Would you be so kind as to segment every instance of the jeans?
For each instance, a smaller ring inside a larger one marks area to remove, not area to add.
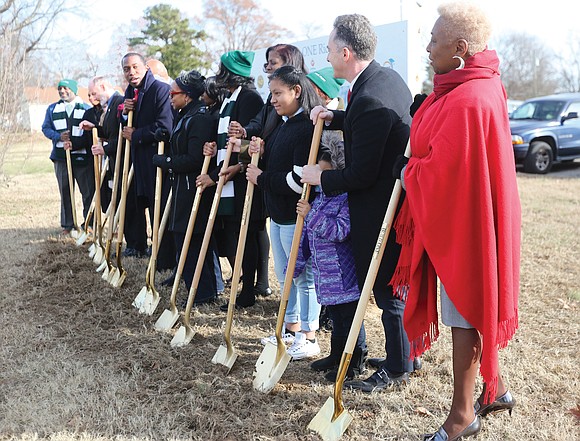
[[[286,323],[300,323],[302,331],[316,331],[319,327],[319,323],[320,305],[318,305],[314,284],[311,262],[308,260],[305,270],[301,275],[294,279],[290,291],[286,310],[285,319]],[[270,223],[270,239],[274,260],[274,265],[276,276],[280,284],[281,291],[284,291],[284,286],[285,272],[289,257],[295,228],[295,224],[287,225],[278,224],[271,220]]]

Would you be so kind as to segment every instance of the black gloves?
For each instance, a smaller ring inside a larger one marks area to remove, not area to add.
[[[427,97],[427,95],[425,94],[418,94],[414,96],[414,100],[411,106],[410,107],[410,114],[412,118],[416,112],[419,108],[420,106]]]
[[[170,139],[170,134],[168,130],[162,127],[158,127],[160,128],[157,128],[154,134],[154,137],[156,141],[161,142],[168,143]]]
[[[394,163],[392,171],[393,177],[396,179],[401,179],[401,173],[402,169],[406,166],[409,160],[410,159],[403,155],[398,155]]]
[[[164,155],[155,154],[152,159],[153,165],[157,166],[155,167],[160,167],[161,169],[166,170],[170,169],[172,164],[171,161],[171,157]]]

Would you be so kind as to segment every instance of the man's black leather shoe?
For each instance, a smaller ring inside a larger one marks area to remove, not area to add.
[[[368,357],[367,362],[371,368],[377,369],[381,367],[386,360],[386,358],[369,358]],[[422,361],[421,357],[416,357],[413,362],[413,366],[415,372],[422,369]]]
[[[409,380],[409,373],[405,372],[400,374],[392,374],[383,368],[380,368],[368,378],[365,380],[360,380],[348,381],[343,384],[345,389],[359,390],[366,393],[370,393],[395,386],[400,386],[406,384]]]

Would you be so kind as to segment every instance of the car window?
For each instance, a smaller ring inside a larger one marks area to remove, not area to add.
[[[580,114],[580,102],[575,102],[571,103],[566,111],[566,114],[568,114],[572,112],[578,112],[576,113]]]
[[[555,119],[559,117],[565,104],[563,101],[532,101],[525,103],[513,112],[511,119],[515,120],[522,119],[530,119],[547,121]]]

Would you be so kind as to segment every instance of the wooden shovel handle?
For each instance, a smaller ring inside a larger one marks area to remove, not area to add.
[[[353,320],[348,336],[339,368],[335,385],[335,400],[341,393],[348,365],[356,343],[376,278],[396,211],[402,191],[402,185],[400,179],[397,179],[391,195],[370,263]],[[405,151],[405,156],[409,157],[411,152],[409,143]],[[335,404],[335,411],[337,407]]]
[[[190,328],[190,315],[200,278],[206,253],[209,245],[218,207],[221,197],[222,190],[226,182],[226,171],[229,166],[229,162],[233,147],[233,143],[228,143],[225,156],[222,165],[218,182],[205,231],[193,278],[183,319],[183,323],[186,328]]]
[[[230,338],[232,323],[241,270],[247,235],[249,225],[254,191],[255,187],[252,182],[247,181],[247,187],[245,196],[241,221],[241,225],[232,277],[232,281],[225,328],[224,333],[224,337],[228,345],[231,345]],[[250,163],[257,167],[259,160],[259,153],[253,153]]]
[[[172,289],[170,300],[170,305],[174,308],[181,278],[187,255],[197,216],[202,195],[202,187],[197,187],[192,208],[190,215],[180,256]],[[207,174],[212,157],[210,156],[205,156],[200,175]]]
[[[291,290],[293,275],[296,263],[304,223],[304,219],[302,215],[298,215],[295,228],[290,252],[286,269],[283,292],[281,297],[276,327],[276,335],[278,346],[277,358],[281,358],[285,350],[285,346],[282,342],[282,329],[290,291]],[[316,124],[313,135],[310,150],[308,161],[308,165],[316,165],[318,153],[323,127],[324,121],[320,118]],[[301,200],[308,200],[311,186],[308,184],[303,184]]]

